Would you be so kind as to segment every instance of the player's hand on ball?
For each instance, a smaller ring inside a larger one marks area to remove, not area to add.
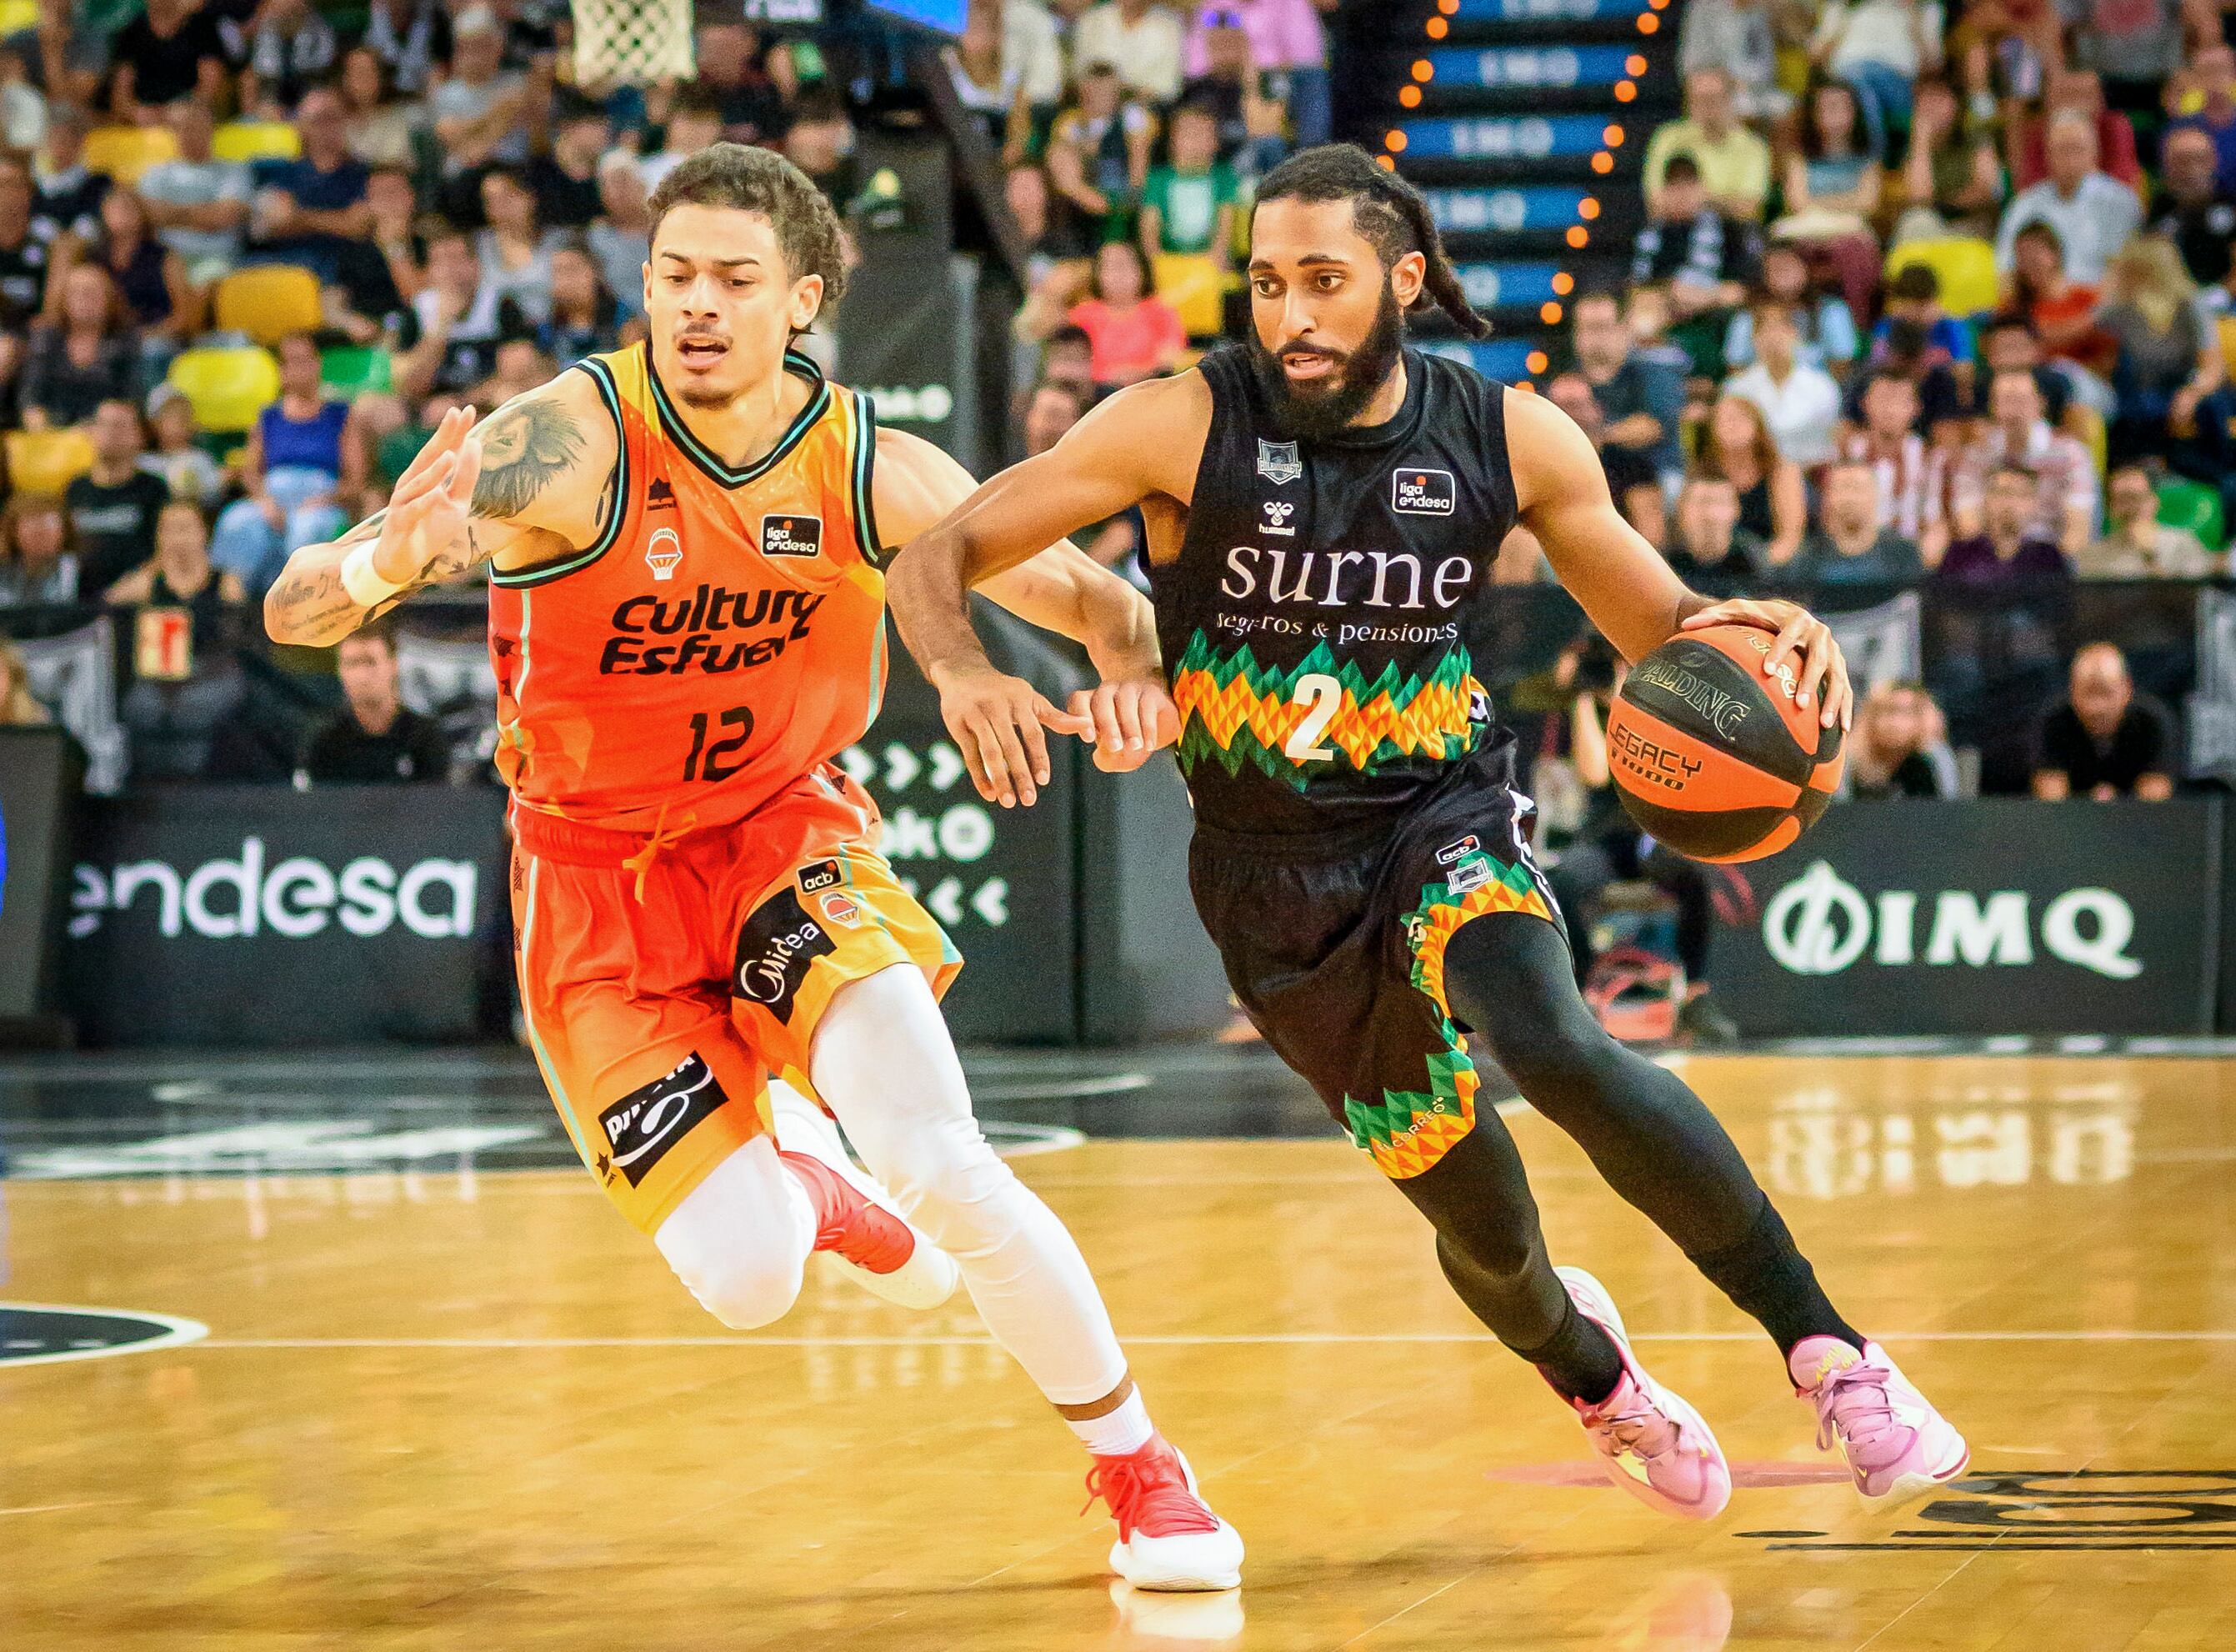
[[[933,681],[940,694],[942,716],[981,796],[1008,808],[1036,802],[1038,787],[1049,783],[1051,772],[1044,729],[1093,739],[1094,723],[1088,718],[1058,709],[1029,683],[983,663],[937,671]]]
[[[1689,631],[1720,624],[1744,624],[1770,630],[1776,634],[1764,661],[1765,675],[1777,677],[1790,658],[1795,658],[1796,702],[1805,707],[1816,698],[1821,704],[1820,725],[1848,730],[1852,720],[1853,694],[1842,650],[1829,627],[1796,603],[1782,600],[1733,599],[1720,602],[1685,619],[1680,629]]]
[[[460,407],[449,411],[398,480],[384,517],[373,561],[376,572],[400,585],[417,580],[431,563],[464,542],[471,499],[481,466],[481,442],[473,431],[475,415],[470,408]]]
[[[1107,773],[1127,773],[1140,768],[1154,753],[1177,740],[1180,719],[1163,683],[1154,678],[1124,678],[1105,681],[1093,690],[1075,690],[1069,703],[1072,715],[1087,720],[1089,726],[1080,736],[1093,745],[1095,767]]]

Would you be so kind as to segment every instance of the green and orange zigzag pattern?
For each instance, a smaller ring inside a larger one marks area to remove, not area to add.
[[[1354,662],[1339,661],[1324,641],[1292,669],[1260,667],[1247,644],[1220,655],[1200,629],[1194,635],[1173,673],[1173,698],[1184,722],[1176,754],[1185,773],[1212,760],[1233,775],[1248,763],[1301,791],[1307,782],[1307,769],[1285,754],[1286,744],[1312,708],[1297,697],[1298,683],[1308,675],[1332,675],[1343,687],[1342,704],[1317,740],[1339,751],[1357,773],[1371,773],[1377,764],[1398,757],[1458,758],[1471,747],[1475,727],[1470,713],[1479,686],[1470,675],[1471,658],[1462,647],[1448,650],[1429,679],[1403,675],[1393,662],[1370,683]]]
[[[1450,938],[1465,922],[1493,912],[1517,912],[1552,921],[1552,910],[1528,869],[1486,856],[1495,873],[1489,881],[1457,896],[1443,881],[1424,886],[1421,903],[1405,921],[1411,956],[1411,984],[1429,997],[1438,1011],[1444,1050],[1427,1056],[1429,1088],[1425,1092],[1384,1090],[1379,1103],[1345,1097],[1345,1120],[1352,1139],[1391,1179],[1406,1179],[1427,1171],[1473,1129],[1479,1077],[1452,1021],[1444,984],[1444,955]]]

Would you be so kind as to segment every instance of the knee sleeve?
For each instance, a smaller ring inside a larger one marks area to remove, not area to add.
[[[731,1329],[751,1330],[773,1323],[787,1313],[799,1295],[806,1258],[812,1247],[815,1225],[804,1193],[779,1160],[773,1142],[763,1136],[747,1143],[722,1162],[681,1202],[654,1235],[657,1248],[700,1304]]]

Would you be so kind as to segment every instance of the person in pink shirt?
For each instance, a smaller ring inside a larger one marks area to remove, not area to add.
[[[1213,0],[1197,12],[1187,42],[1185,71],[1191,80],[1210,72],[1207,36],[1213,28],[1239,26],[1248,39],[1255,68],[1286,75],[1295,146],[1301,148],[1327,142],[1332,131],[1332,106],[1322,12],[1332,12],[1337,0]]]
[[[1091,373],[1098,385],[1121,386],[1176,369],[1187,341],[1179,313],[1149,290],[1149,272],[1140,248],[1129,241],[1110,241],[1100,247],[1094,264],[1093,296],[1071,308],[1067,319],[1088,333],[1092,352]]]

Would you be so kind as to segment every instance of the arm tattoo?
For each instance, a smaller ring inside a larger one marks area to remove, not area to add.
[[[470,505],[471,515],[485,518],[509,519],[525,510],[548,484],[572,467],[582,450],[582,433],[574,418],[554,400],[529,400],[497,413],[483,432],[484,459]]]

